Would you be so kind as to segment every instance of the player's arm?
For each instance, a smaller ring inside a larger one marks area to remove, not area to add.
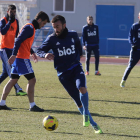
[[[27,39],[28,38],[29,38],[33,35],[33,31],[34,31],[31,25],[26,25],[22,30],[15,42],[13,50],[12,55],[17,55],[18,50],[20,47],[21,43]]]
[[[82,46],[79,38],[77,33],[76,32],[76,37],[75,46],[78,50],[80,54],[80,57],[82,57]]]
[[[86,38],[86,32],[85,27],[83,27],[82,32],[82,41],[83,49],[86,50],[86,48],[85,43],[87,39],[86,40],[87,36]]]
[[[5,35],[9,29],[10,27],[11,22],[9,20],[7,24],[6,25],[5,19],[2,19],[0,22],[0,31],[2,35]]]
[[[134,28],[133,30],[134,26],[132,24],[131,30],[130,28],[128,39],[129,39],[129,43],[132,45],[134,45],[133,39],[134,35]]]
[[[19,33],[19,23],[17,19],[16,18],[17,23],[17,27],[16,34],[16,39]]]
[[[97,39],[99,45],[99,29],[97,25]]]
[[[41,46],[37,49],[36,53],[39,57],[43,58],[47,58],[47,60],[50,55],[47,55],[47,52],[50,50],[52,45],[51,46],[51,41],[50,37],[47,37],[46,39]],[[50,54],[51,54],[51,53],[50,52]],[[53,55],[53,54],[52,53],[52,55]],[[49,58],[49,60],[50,60],[50,59]]]
[[[33,28],[30,27],[30,25],[28,25],[24,27],[21,32],[17,39],[16,39],[12,53],[12,55],[9,59],[9,61],[8,59],[9,64],[13,64],[14,61],[16,57],[18,51],[22,42],[26,40],[26,39],[31,37],[33,34]]]
[[[37,56],[32,48],[31,48],[30,52],[33,59],[35,63],[39,61],[38,60]]]
[[[131,30],[130,28],[129,37],[128,35],[129,42],[131,45],[133,49],[133,50],[137,50],[137,46],[136,45],[133,41],[133,39],[135,36],[135,32],[134,27],[136,26],[132,25]]]
[[[30,51],[31,55],[35,53],[33,49],[32,50],[32,47]]]

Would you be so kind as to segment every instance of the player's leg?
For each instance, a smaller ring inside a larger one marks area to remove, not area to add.
[[[65,89],[73,99],[77,105],[79,110],[82,115],[83,115],[83,108],[80,98],[79,94],[79,90],[77,88],[75,84],[75,78],[74,80],[73,75],[70,75],[64,74],[60,76],[59,75],[59,80]],[[88,119],[88,123],[91,123],[89,121],[89,117]],[[85,126],[85,121],[83,122],[84,124],[83,125]],[[84,75],[84,72],[83,73]]]
[[[79,95],[79,91],[75,84],[75,78],[72,77],[75,75],[71,74],[73,75],[61,74],[63,75],[59,76],[59,80],[65,89],[73,99],[77,105],[78,109],[83,116],[83,108]],[[93,119],[90,114],[89,112],[90,123],[93,127],[97,126],[96,121],[95,123]]]
[[[10,108],[6,106],[6,99],[12,88],[15,84],[15,82],[16,84],[19,78],[19,76],[17,75],[12,75],[11,73],[11,77],[7,84],[5,86],[3,90],[3,91],[1,98],[0,105],[0,110],[12,110]]]
[[[93,50],[95,57],[95,75],[99,75],[100,77],[101,73],[99,71],[99,45],[95,46],[93,46]]]
[[[2,72],[0,76],[0,85],[8,76],[4,63],[2,61]]]
[[[7,77],[8,75],[10,78],[11,74],[11,67],[8,62],[8,60],[10,57],[12,53],[12,50],[8,49],[2,49],[0,52],[1,57],[3,64],[3,72],[0,77],[0,85]],[[28,94],[24,92],[23,92],[21,87],[16,83],[14,86],[14,87],[16,91],[16,95],[20,95],[23,96]]]
[[[6,65],[8,61],[8,58],[6,53],[4,49],[0,51],[0,54],[2,62],[2,74],[0,76],[0,84],[8,77],[7,68],[6,70],[7,65]]]
[[[63,73],[63,74],[59,76],[59,80],[60,82],[68,93],[72,98],[75,102],[78,107],[81,107],[82,105],[82,104],[80,100],[79,94],[79,90],[77,88],[75,84],[75,82],[72,75],[69,75],[68,72],[67,72]]]
[[[126,69],[125,68],[124,76],[123,74],[122,80],[120,84],[121,87],[125,87],[125,83],[130,73],[133,68],[138,62],[140,58],[140,51],[135,51],[131,50],[130,52],[130,56],[128,65]]]
[[[82,103],[79,96],[79,91],[76,86],[75,81],[75,76],[73,75],[76,75],[72,73],[73,70],[69,71],[68,71],[59,76],[59,80],[65,89],[73,99],[77,105],[81,114],[83,115],[83,111],[82,113],[81,110],[83,107],[82,108]],[[89,124],[89,119],[87,120],[88,122]],[[84,76],[84,71],[83,74]],[[85,124],[84,125],[85,127]]]
[[[78,108],[78,109],[83,116],[83,108],[80,98],[79,94],[79,90],[77,88],[75,84],[75,81],[71,78],[73,77],[68,77],[70,78],[63,76],[65,75],[61,75],[60,77],[59,75],[59,80],[61,84],[62,84],[64,88],[72,98],[75,102]]]
[[[28,81],[27,87],[26,90],[29,100],[30,103],[33,103],[34,101],[34,91],[36,80],[34,73],[32,73],[24,75]],[[31,108],[33,107],[32,105]],[[35,103],[34,104],[35,106]]]
[[[75,78],[77,89],[79,89],[80,93],[80,97],[82,104],[83,107],[79,108],[80,111],[84,118],[83,123],[84,126],[88,126],[89,124],[89,122],[90,121],[91,124],[95,131],[95,133],[102,133],[102,131],[96,123],[97,122],[94,122],[93,118],[92,118],[90,113],[88,109],[88,99],[89,101],[88,97],[88,93],[86,85],[86,78],[84,74],[83,73],[82,75],[83,71],[82,67],[78,66],[75,70]],[[87,122],[88,119],[89,118],[89,121],[88,120]]]
[[[89,111],[89,113],[90,123],[93,128],[95,132],[95,133],[99,134],[103,133],[100,127],[99,128],[99,124],[98,126],[97,124],[93,119],[90,113]],[[81,114],[83,115],[83,107],[80,107],[78,108]]]
[[[28,80],[27,89],[27,93],[30,105],[30,109],[28,110],[32,111],[37,112],[42,112],[45,110],[40,108],[35,104],[34,99],[34,91],[36,80],[35,76],[31,63],[29,59],[18,59],[16,60],[20,62],[18,68],[18,72],[20,75],[24,75],[27,80]]]
[[[86,64],[85,65],[86,71],[85,75],[89,75],[89,68],[90,62],[91,52],[91,48],[92,47],[88,46],[85,52],[86,54]]]
[[[74,70],[73,75],[75,75],[74,80],[75,80],[77,89],[80,91],[80,98],[83,108],[83,126],[89,126],[90,122],[89,112],[88,107],[88,93],[86,87],[86,80],[83,69],[82,70],[81,66],[77,66]]]

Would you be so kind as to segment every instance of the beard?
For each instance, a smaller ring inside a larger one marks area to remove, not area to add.
[[[62,30],[60,32],[56,32],[56,35],[59,36],[63,33],[64,29],[63,27]]]

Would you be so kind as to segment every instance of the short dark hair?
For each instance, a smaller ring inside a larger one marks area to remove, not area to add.
[[[54,23],[58,21],[61,21],[62,24],[65,24],[66,22],[65,18],[64,17],[60,15],[56,15],[52,20],[51,23]]]
[[[50,22],[49,17],[45,12],[41,11],[40,12],[36,14],[35,18],[36,20],[41,19],[43,21],[47,20],[48,24]]]
[[[86,17],[89,18],[93,19],[93,17],[91,16]]]
[[[16,6],[14,5],[8,5],[8,11],[11,10],[15,10],[16,8]]]

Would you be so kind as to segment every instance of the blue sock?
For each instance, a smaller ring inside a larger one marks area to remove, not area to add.
[[[95,123],[94,121],[89,111],[88,110],[89,113],[88,114],[90,118],[90,123],[92,126],[93,127],[97,125],[96,121]],[[78,109],[83,116],[83,107],[79,108]]]
[[[84,115],[88,115],[89,111],[88,110],[88,92],[87,92],[84,94],[80,93],[80,98],[83,108],[83,113]]]

